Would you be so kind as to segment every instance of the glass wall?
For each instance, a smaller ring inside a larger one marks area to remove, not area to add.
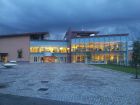
[[[49,52],[54,53],[67,53],[69,49],[67,47],[67,42],[57,42],[53,41],[55,42],[40,41],[31,41],[30,46],[30,52],[33,53]]]
[[[127,36],[95,36],[96,37],[80,38],[76,38],[72,39],[71,44],[72,58],[72,62],[80,62],[97,63],[109,63],[122,64],[126,64],[127,56]]]
[[[31,47],[30,48],[30,52],[33,53],[40,53],[45,52],[58,53],[67,53],[67,49],[68,51],[67,47],[53,47],[39,46],[33,46]]]
[[[32,61],[38,62],[39,60],[40,62],[42,61],[42,57],[44,57],[43,52],[44,53],[49,52],[52,54],[52,57],[45,57],[45,61],[58,62],[67,62],[68,56],[70,55],[73,63],[108,63],[119,64],[123,65],[127,63],[127,36],[120,35],[116,36],[106,35],[107,36],[97,36],[82,38],[82,37],[71,39],[71,51],[68,50],[70,50],[68,47],[68,42],[62,41],[31,41],[30,44],[30,49],[31,57]],[[71,54],[67,54],[70,52],[71,52]]]
[[[59,41],[61,42],[55,41],[31,41],[30,44],[30,61],[33,62],[67,62],[67,53],[69,52],[69,48],[67,46],[67,42]],[[49,53],[49,57],[48,55]]]

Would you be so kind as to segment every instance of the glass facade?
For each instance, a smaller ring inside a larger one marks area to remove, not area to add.
[[[59,41],[47,41],[43,40],[45,41],[31,41],[30,44],[30,54],[31,54],[30,58],[30,62],[67,62],[67,54],[69,51],[69,49],[67,47],[67,42],[61,41],[57,42]]]
[[[100,35],[95,35],[97,36],[79,37],[75,37],[71,39],[68,41],[59,41],[51,40],[53,41],[47,40],[31,40],[30,43],[30,61],[33,62],[67,62],[78,63],[97,64],[104,64],[111,63],[115,64],[126,65],[128,61],[127,59],[128,55],[127,40],[128,35]]]
[[[72,62],[75,63],[81,62],[81,63],[85,62],[86,63],[109,63],[122,64],[126,64],[127,62],[127,36],[123,36],[119,35],[121,36],[99,36],[84,38],[73,38],[71,41],[71,48]]]

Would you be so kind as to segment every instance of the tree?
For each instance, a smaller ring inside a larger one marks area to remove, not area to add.
[[[17,50],[18,56],[18,58],[23,58],[23,53],[22,49],[18,49],[20,50]]]
[[[138,76],[138,66],[140,66],[140,40],[135,41],[133,43],[133,47],[132,60],[132,64],[135,68],[136,72],[135,73],[135,77],[137,80]]]

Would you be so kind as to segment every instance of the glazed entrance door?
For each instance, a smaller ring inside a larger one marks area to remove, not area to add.
[[[46,63],[54,63],[55,62],[55,58],[57,57],[51,56],[46,56],[44,57],[43,58],[43,62]]]
[[[79,63],[77,62],[81,63],[84,63],[85,61],[85,56],[83,55],[76,55],[77,59],[76,62]]]

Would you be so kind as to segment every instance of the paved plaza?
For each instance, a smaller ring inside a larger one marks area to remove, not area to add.
[[[44,100],[45,99],[50,100],[54,100],[62,102],[70,102],[83,104],[100,105],[140,105],[140,79],[136,80],[132,78],[134,76],[133,75],[125,73],[97,67],[91,65],[79,64],[59,64],[53,63],[55,64],[19,64],[14,68],[7,69],[0,66],[0,102],[2,102],[4,99],[1,98],[4,94],[10,94],[16,96],[34,97],[35,98]]]

